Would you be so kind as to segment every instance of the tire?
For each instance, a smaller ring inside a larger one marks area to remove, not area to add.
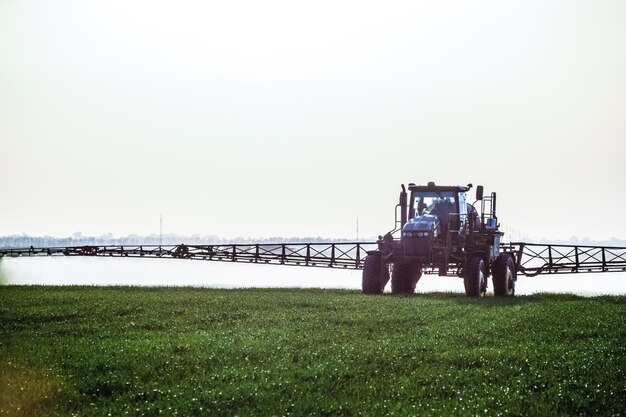
[[[467,297],[484,297],[487,285],[485,264],[482,257],[472,257],[469,261],[465,269],[464,280],[465,290]]]
[[[493,276],[494,295],[502,297],[514,296],[515,292],[516,270],[514,261],[511,255],[505,254],[501,254],[495,261],[492,268]]]
[[[381,268],[381,259],[380,255],[369,255],[365,258],[362,279],[362,292],[365,294],[377,295],[382,294],[384,287],[389,279],[387,268]]]
[[[391,289],[393,294],[414,294],[417,283],[421,277],[421,268],[419,265],[411,264],[394,264],[391,277]]]

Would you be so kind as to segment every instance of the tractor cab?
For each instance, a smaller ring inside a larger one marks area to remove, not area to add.
[[[408,218],[402,229],[402,241],[404,248],[404,255],[419,258],[424,262],[432,256],[431,247],[442,247],[458,246],[464,242],[464,238],[467,233],[468,219],[468,209],[466,196],[469,186],[437,186],[432,182],[425,186],[418,186],[414,184],[409,184],[410,197],[408,203]]]
[[[426,215],[436,216],[440,224],[444,226],[449,225],[451,220],[459,219],[464,226],[467,215],[467,206],[465,200],[465,194],[454,191],[432,191],[416,190],[411,193],[410,207],[409,211],[411,214],[410,218],[413,219]]]

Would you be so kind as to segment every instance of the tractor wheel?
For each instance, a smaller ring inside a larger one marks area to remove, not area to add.
[[[510,255],[502,254],[495,261],[492,268],[493,276],[492,281],[493,279],[494,292],[495,296],[513,296],[515,292],[516,273],[514,260]]]
[[[389,273],[387,268],[381,268],[381,259],[380,255],[370,255],[365,258],[362,279],[362,290],[364,294],[382,294],[384,287],[389,280]]]
[[[465,290],[467,297],[483,297],[485,294],[487,285],[485,264],[482,257],[472,257],[469,261],[465,269],[464,280]]]
[[[391,281],[392,286],[391,289],[393,294],[413,294],[415,291],[416,285],[421,277],[421,267],[418,265],[408,263],[406,264],[394,264],[392,272]]]

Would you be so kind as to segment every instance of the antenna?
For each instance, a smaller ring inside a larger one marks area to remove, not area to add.
[[[162,235],[163,225],[162,218],[162,214],[160,214],[160,228],[159,241],[159,245],[162,246]]]
[[[359,238],[359,217],[357,214],[356,219],[356,239],[358,242]]]

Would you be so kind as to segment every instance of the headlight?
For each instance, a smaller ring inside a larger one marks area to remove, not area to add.
[[[429,232],[404,232],[403,235],[405,237],[427,237],[429,236]]]

